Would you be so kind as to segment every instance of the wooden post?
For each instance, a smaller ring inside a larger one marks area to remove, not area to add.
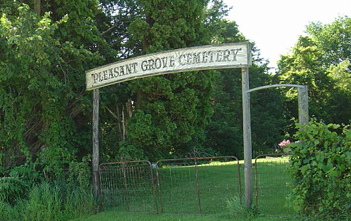
[[[302,87],[299,87],[298,90],[298,99],[299,117],[299,123],[302,124],[308,124],[309,122],[309,118],[308,101],[308,89],[306,85]]]
[[[245,204],[248,208],[251,204],[252,200],[252,154],[251,131],[251,127],[250,106],[249,81],[249,68],[242,68],[242,94],[243,116],[243,131],[244,153],[244,163],[245,185]]]
[[[100,96],[99,93],[99,89],[95,89],[93,92],[93,120],[92,124],[93,130],[93,153],[92,158],[93,178],[93,194],[96,200],[99,196],[99,100]]]

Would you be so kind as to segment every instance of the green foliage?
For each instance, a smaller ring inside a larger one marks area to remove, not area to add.
[[[103,112],[101,117],[102,121],[107,122],[103,125],[102,133],[107,142],[102,143],[102,156],[106,159],[120,159],[120,157],[130,157],[156,159],[167,157],[171,155],[182,155],[197,145],[201,145],[205,138],[205,128],[213,111],[210,102],[210,97],[213,91],[215,74],[212,70],[207,72],[182,73],[150,78],[139,79],[102,89],[101,93],[104,97],[102,103]],[[210,16],[206,12],[209,1],[201,0],[182,1],[173,2],[147,1],[112,1],[110,6],[106,1],[103,6],[110,12],[112,5],[126,7],[133,13],[139,10],[140,14],[133,18],[126,16],[121,12],[121,18],[127,22],[127,35],[122,55],[123,58],[128,54],[135,56],[142,54],[191,46],[201,45],[210,43],[205,25],[206,15]],[[132,41],[133,45],[133,55],[129,47]]]
[[[215,43],[227,43],[245,40],[235,23],[223,20],[228,10],[222,0],[181,0],[177,1],[115,0],[79,0],[75,1],[59,0],[47,0],[41,4],[41,15],[34,14],[32,0],[14,1],[0,0],[1,5],[0,34],[0,73],[0,174],[18,178],[28,185],[44,181],[52,183],[65,181],[69,184],[87,188],[90,179],[89,158],[91,150],[91,93],[85,92],[85,77],[84,72],[88,69],[133,56],[165,50]],[[194,148],[205,149],[213,153],[227,153],[240,156],[242,143],[241,126],[241,98],[240,74],[233,78],[232,70],[222,71],[221,77],[218,72],[210,71],[177,74],[141,79],[101,89],[101,121],[101,160],[138,159],[156,159],[183,155]],[[253,111],[253,124],[257,130],[253,130],[253,139],[257,152],[272,145],[274,139],[279,140],[281,123],[278,119],[272,123],[262,123],[263,119],[275,120],[280,118],[279,107],[262,111],[280,102],[279,93],[267,92],[253,96],[252,103],[258,108]],[[252,79],[253,85],[258,86],[271,83],[274,77],[265,74],[268,69],[266,63],[256,57],[254,67],[250,70],[256,77]],[[275,112],[271,116],[268,111]]]
[[[351,178],[350,174],[351,168],[351,131],[348,127],[344,127],[342,135],[335,132],[340,129],[340,125],[319,123],[315,121],[311,121],[309,125],[298,125],[299,130],[295,135],[297,142],[290,144],[291,152],[291,167],[290,172],[294,180],[293,190],[290,199],[293,203],[295,209],[301,213],[313,216],[339,219],[347,217],[351,211],[351,196],[350,192],[351,184]]]
[[[67,170],[80,167],[89,168],[88,163],[83,156],[88,154],[87,150],[90,145],[90,94],[84,94],[84,71],[95,64],[99,63],[103,60],[97,50],[93,50],[91,46],[103,48],[105,44],[93,23],[94,14],[98,13],[98,6],[96,1],[76,1],[69,4],[64,1],[52,0],[42,5],[43,15],[39,17],[25,4],[20,4],[11,1],[6,3],[0,10],[1,14],[0,27],[0,47],[2,51],[0,58],[0,119],[0,153],[1,175],[13,174],[30,184],[45,179],[49,181],[66,178]],[[73,24],[82,27],[77,29]],[[79,175],[78,171],[71,174]],[[84,174],[84,179],[88,177]]]
[[[0,201],[2,201],[11,205],[15,204],[17,200],[22,199],[20,198],[25,198],[28,192],[29,188],[29,187],[26,183],[21,180],[17,178],[11,177],[1,177],[0,180]]]
[[[9,174],[12,177],[17,178],[21,180],[27,184],[29,186],[30,186],[36,183],[40,182],[44,180],[44,174],[40,171],[42,167],[39,164],[35,163],[28,163],[13,168]]]
[[[42,220],[67,220],[84,216],[93,212],[95,207],[95,202],[91,193],[81,188],[77,188],[71,189],[66,186],[50,186],[47,182],[42,184],[33,186],[28,194],[28,199],[18,200],[16,204],[12,205],[8,204],[6,201],[0,200],[0,220],[31,220],[35,221]]]
[[[40,186],[35,186],[31,191],[29,195],[29,199],[25,206],[23,206],[23,216],[25,220],[60,220],[61,206],[61,200],[59,196],[59,193],[57,189],[53,189],[47,184],[43,184]]]
[[[206,130],[207,145],[217,150],[224,155],[234,155],[242,159],[243,155],[242,108],[242,96],[241,71],[237,69],[232,69],[228,70],[221,70],[219,75],[216,79],[216,86],[212,98],[212,102],[214,106],[214,113]],[[254,92],[250,95],[252,127],[252,138],[254,155],[265,153],[272,153],[274,147],[278,141],[283,139],[282,132],[285,128],[286,122],[284,118],[284,95],[278,90],[271,89]],[[261,65],[256,63],[250,69],[250,88],[253,88],[270,84],[274,84],[276,80],[274,76],[267,73],[268,70],[266,64]]]
[[[91,156],[89,155],[85,156],[84,156],[81,162],[75,161],[70,162],[68,172],[68,176],[66,179],[67,184],[72,188],[74,187],[78,187],[84,189],[89,189],[90,186],[91,174],[90,162]]]
[[[348,111],[351,99],[351,94],[349,89],[350,79],[350,63],[351,55],[350,47],[351,31],[350,33],[351,18],[347,17],[340,17],[330,24],[323,24],[319,22],[311,23],[307,28],[307,36],[300,37],[296,44],[288,55],[283,55],[278,64],[281,83],[287,83],[308,85],[309,95],[309,109],[310,115],[328,122],[343,123],[348,124],[350,119],[350,112]],[[286,90],[286,94],[288,101],[286,104],[286,116],[290,119],[297,116],[297,93],[293,90]],[[293,122],[290,127],[293,128]]]
[[[347,16],[336,18],[332,23],[328,24],[323,24],[320,22],[315,22],[310,24],[307,28],[307,32],[311,37],[317,44],[319,48],[323,51],[324,55],[323,60],[324,63],[328,64],[328,66],[332,64],[337,65],[345,61],[349,61],[351,53],[350,45],[351,37],[351,18]]]

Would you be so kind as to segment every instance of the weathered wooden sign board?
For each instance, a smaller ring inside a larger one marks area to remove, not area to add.
[[[121,82],[151,76],[163,74],[189,71],[210,69],[233,68],[243,68],[251,66],[251,60],[249,43],[245,42],[244,43],[240,43],[216,45],[212,45],[179,49],[175,50],[151,54],[128,59],[103,66],[90,70],[86,72],[86,86],[87,90],[91,90],[99,88]]]

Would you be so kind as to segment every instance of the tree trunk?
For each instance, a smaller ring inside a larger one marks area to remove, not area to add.
[[[132,103],[131,99],[128,99],[128,103],[127,101],[126,106],[128,117],[129,118],[131,118],[133,114],[132,111]]]
[[[122,112],[122,140],[125,141],[126,129],[126,123],[124,111],[124,107],[123,105]]]
[[[133,100],[129,99],[128,100],[125,106],[126,106],[126,116],[124,118],[124,128],[125,130],[124,135],[127,136],[128,134],[128,120],[133,116],[132,101]],[[124,110],[123,113],[124,115]]]
[[[136,96],[135,108],[138,109],[142,108],[141,107],[142,101],[143,100],[142,93],[140,90],[138,90]]]
[[[37,15],[40,16],[41,2],[41,0],[34,0],[34,9]]]
[[[116,106],[117,122],[118,126],[118,130],[120,138],[123,142],[124,140],[125,142],[124,137],[121,124],[124,122],[121,120],[121,119],[119,107],[117,104]]]

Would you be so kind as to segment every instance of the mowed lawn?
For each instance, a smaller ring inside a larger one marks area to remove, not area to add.
[[[229,220],[244,221],[250,220],[259,221],[267,221],[290,220],[295,220],[291,217],[256,217],[251,219],[244,217],[232,217],[227,214],[221,214],[199,215],[191,215],[169,214],[147,214],[143,213],[123,212],[111,211],[101,212],[101,213],[80,219],[74,220],[75,221],[225,221]]]
[[[105,194],[114,194],[114,197],[110,196],[108,202],[104,204],[104,211],[92,216],[86,217],[79,220],[203,220],[247,220],[249,215],[253,216],[252,210],[257,209],[258,215],[255,216],[254,220],[291,220],[294,216],[293,212],[286,202],[286,197],[289,193],[288,183],[290,179],[286,170],[288,165],[288,158],[270,158],[258,159],[256,164],[253,160],[253,177],[254,195],[253,202],[254,208],[247,212],[243,206],[240,206],[240,189],[242,194],[242,204],[244,201],[244,171],[242,165],[240,168],[240,177],[237,163],[236,161],[224,162],[213,161],[200,162],[196,169],[193,165],[187,165],[183,162],[175,163],[165,163],[158,169],[159,179],[159,186],[155,180],[156,186],[155,190],[156,194],[156,200],[153,194],[153,189],[152,184],[143,180],[136,180],[128,181],[128,192],[125,185],[119,187],[109,184],[116,189],[110,188]],[[233,204],[236,208],[232,210],[228,207],[228,201],[237,202]],[[119,203],[112,203],[114,198]],[[243,165],[243,161],[239,163]]]

